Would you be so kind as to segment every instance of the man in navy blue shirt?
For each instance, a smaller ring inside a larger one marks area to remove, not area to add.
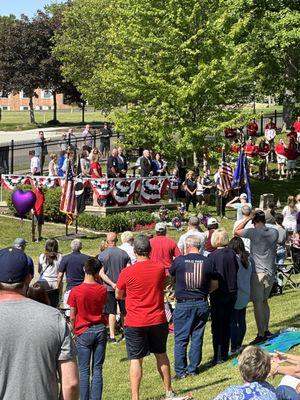
[[[174,314],[174,323],[175,345],[174,349],[175,359],[175,378],[180,379],[184,378],[188,375],[196,375],[202,358],[202,349],[204,330],[209,314],[209,309],[207,297],[210,292],[216,289],[218,284],[214,272],[213,267],[209,260],[199,253],[204,240],[198,236],[192,235],[187,238],[185,243],[186,249],[186,255],[177,257],[173,263],[169,271],[170,275],[174,276],[176,281],[175,286],[175,294],[177,301],[176,308]],[[191,337],[191,343],[189,353],[189,365],[187,365],[187,346]]]
[[[64,296],[64,308],[67,309],[66,314],[69,317],[69,311],[70,307],[67,303],[70,292],[73,287],[77,286],[83,282],[85,277],[84,268],[84,263],[88,260],[89,256],[81,253],[80,251],[82,248],[82,242],[78,239],[74,239],[71,243],[71,248],[72,252],[64,257],[63,255],[61,262],[59,266],[59,271],[57,281],[57,287],[59,288],[61,284],[63,279],[64,273],[66,273],[66,280],[67,284],[66,289]]]

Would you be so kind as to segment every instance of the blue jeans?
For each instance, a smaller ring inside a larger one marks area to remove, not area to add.
[[[296,390],[291,387],[283,385],[281,385],[277,387],[276,391],[277,399],[280,400],[300,400],[300,394],[296,392]]]
[[[202,357],[202,350],[203,338],[205,327],[209,314],[208,301],[198,300],[197,301],[177,303],[173,316],[174,320],[174,329],[175,345],[174,349],[175,361],[175,373],[179,376],[184,375],[186,372],[191,373],[197,373],[199,364],[200,364]],[[189,364],[187,367],[187,347],[190,339],[191,341],[189,355]]]
[[[246,331],[246,308],[242,308],[244,309],[234,309],[232,314],[231,323],[231,351],[237,350],[242,344]]]
[[[102,400],[102,395],[103,382],[102,379],[102,367],[105,359],[105,355],[107,339],[107,334],[105,324],[92,325],[89,329],[77,337],[77,348],[79,369],[80,381],[80,400]],[[90,387],[91,363],[91,357],[92,359],[92,382]]]

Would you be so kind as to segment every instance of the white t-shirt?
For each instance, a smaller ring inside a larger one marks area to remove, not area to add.
[[[201,183],[199,182],[197,182],[196,195],[198,196],[203,195],[204,189]]]
[[[190,229],[184,234],[180,236],[178,243],[178,247],[181,253],[184,254],[185,254],[186,247],[185,242],[188,237],[194,235],[200,237],[203,241],[203,243],[201,247],[200,252],[202,255],[205,243],[205,242],[207,238],[206,234],[196,229]]]
[[[250,253],[250,245],[251,243],[250,239],[241,237],[244,243],[245,249],[247,251]],[[253,220],[249,220],[243,229],[255,228],[254,227],[252,221]],[[233,235],[237,226],[241,224],[243,218],[239,220],[236,220],[233,227]]]
[[[57,281],[58,271],[59,267],[62,257],[61,253],[57,255],[57,259],[53,261],[53,265],[50,265],[46,263],[46,258],[44,253],[42,253],[39,257],[39,258],[38,262],[41,269],[40,277],[39,280],[44,280],[48,282],[53,282]]]
[[[296,231],[297,219],[297,209],[292,210],[289,206],[285,206],[283,209],[282,213],[284,217],[282,226],[283,225],[288,231],[292,231],[294,232]]]
[[[121,250],[123,250],[127,253],[130,258],[132,266],[137,261],[136,258],[136,256],[133,249],[133,246],[128,243],[123,243],[122,245],[118,246]]]
[[[41,172],[40,165],[40,161],[39,157],[35,156],[34,155],[31,159],[30,170],[31,170],[31,174],[39,173]]]
[[[237,211],[236,215],[236,219],[237,221],[243,219],[242,210],[241,210],[244,205],[249,205],[247,206],[252,207],[251,203],[234,203],[233,205],[232,203],[232,208],[236,209]]]

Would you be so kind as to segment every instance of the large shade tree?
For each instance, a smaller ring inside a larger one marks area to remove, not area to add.
[[[113,109],[117,129],[125,134],[126,142],[132,146],[150,146],[155,149],[162,149],[172,155],[177,150],[184,153],[200,149],[206,134],[220,132],[224,126],[244,123],[250,115],[245,115],[239,105],[252,100],[255,80],[261,93],[281,93],[287,105],[295,102],[297,90],[297,55],[295,49],[297,43],[299,18],[296,1],[226,0],[146,0],[142,2],[135,0],[74,0],[64,15],[63,30],[56,38],[56,54],[63,63],[63,73],[77,85],[89,102],[102,109]]]

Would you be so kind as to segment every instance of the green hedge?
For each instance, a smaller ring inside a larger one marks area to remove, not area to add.
[[[45,218],[47,221],[58,222],[65,222],[65,215],[60,212],[61,187],[51,188],[52,189],[45,190],[45,203],[44,208]],[[17,215],[14,207],[12,203],[11,197],[13,192],[9,192],[7,199],[7,204],[10,211],[13,215]],[[33,187],[29,185],[18,185],[16,189],[21,189],[25,191],[33,190]],[[29,212],[26,216],[27,218],[31,218],[31,214]]]
[[[106,217],[102,217],[86,213],[80,214],[78,218],[78,226],[97,231],[113,231],[118,233],[127,230],[134,230],[135,226],[138,225],[146,226],[159,221],[158,210],[154,213],[147,211],[130,211],[109,215]],[[44,208],[45,218],[47,221],[58,222],[65,222],[65,216],[60,210],[61,188],[59,187],[45,190],[45,204]],[[196,215],[200,212],[205,215],[208,210],[206,206],[197,207],[197,208],[184,216],[187,220],[191,215]],[[167,221],[170,222],[175,217],[179,216],[178,211],[176,210],[169,210],[167,217]],[[11,201],[11,196],[12,192],[10,192],[7,199],[7,203],[10,211],[12,214],[16,215],[15,209]],[[32,190],[32,186],[26,185],[20,185],[16,188],[24,190]],[[28,213],[27,217],[30,218],[32,214]]]

